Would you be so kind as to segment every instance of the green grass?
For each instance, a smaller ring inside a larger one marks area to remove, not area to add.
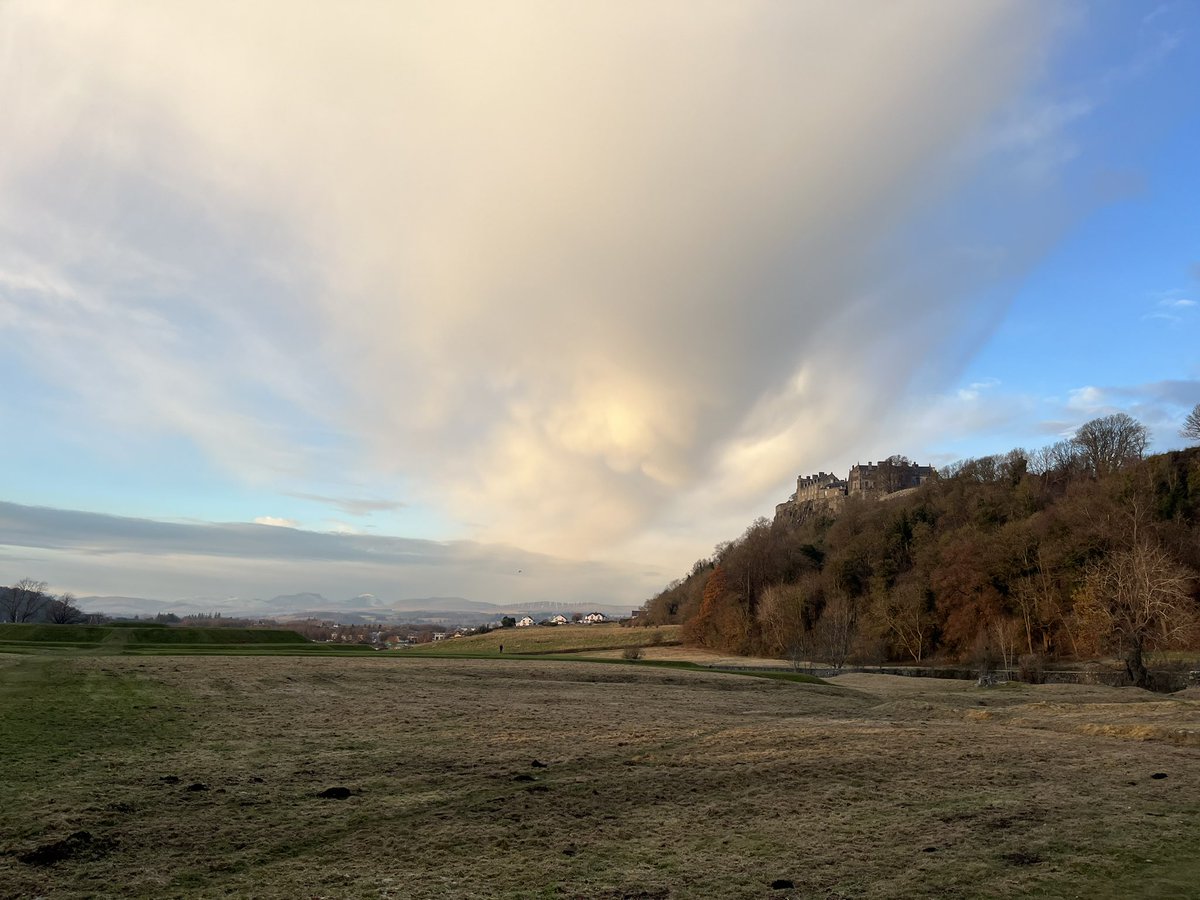
[[[308,640],[296,632],[284,629],[200,628],[138,628],[129,630],[129,642],[137,644],[187,644],[191,645],[216,644],[225,645],[248,644],[308,644]]]
[[[34,624],[0,623],[0,642],[18,641],[23,642],[40,642],[90,644],[98,643],[111,635],[111,627],[104,626]]]
[[[128,646],[122,651],[123,655],[148,656],[181,656],[200,655],[223,656],[365,656],[383,656],[382,651],[376,651],[372,646],[351,644],[331,645],[310,643],[298,644],[285,643],[271,644],[248,644],[153,644]]]
[[[240,648],[257,648],[249,652],[266,653],[278,652],[276,648],[302,651],[320,646],[313,644],[296,632],[282,629],[222,628],[171,628],[160,625],[134,625],[127,623],[101,626],[0,623],[0,652],[24,654],[37,653],[68,653],[89,651],[113,654],[169,652],[202,652],[207,649],[223,648],[224,652],[240,652]]]
[[[53,816],[33,817],[36,810],[53,809],[55,793],[64,789],[60,777],[85,766],[121,764],[136,767],[139,759],[182,739],[186,732],[178,705],[181,695],[135,672],[83,671],[54,659],[0,660],[0,759],[4,759],[5,777],[0,780],[0,833],[15,838],[27,837],[53,825]]]

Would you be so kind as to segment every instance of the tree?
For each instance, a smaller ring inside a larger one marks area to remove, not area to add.
[[[1091,420],[1080,427],[1072,438],[1072,442],[1081,452],[1090,471],[1099,478],[1142,458],[1149,441],[1148,431],[1143,425],[1123,412]]]
[[[1193,440],[1200,441],[1200,402],[1192,410],[1185,419],[1183,427],[1180,432],[1181,437],[1189,438]]]
[[[921,662],[926,650],[933,624],[930,606],[930,599],[916,582],[911,580],[897,585],[892,591],[884,591],[877,595],[874,607],[875,616],[888,635],[917,663]]]
[[[813,626],[816,615],[816,608],[820,601],[820,585],[818,576],[809,575],[801,583],[786,585],[773,585],[764,589],[757,611],[760,630],[766,651],[774,655],[779,654],[786,655],[798,670],[800,663],[809,659],[813,648]]]
[[[1197,610],[1191,595],[1192,577],[1188,570],[1176,563],[1161,547],[1142,539],[1090,568],[1083,585],[1075,596],[1075,613],[1084,631],[1088,632],[1100,647],[1109,647],[1122,653],[1130,680],[1139,687],[1149,687],[1149,675],[1144,662],[1146,650],[1168,649],[1185,641],[1197,626]]]
[[[822,657],[838,669],[842,667],[850,653],[856,633],[858,609],[854,601],[849,597],[839,592],[834,592],[825,605],[817,627],[817,646]]]
[[[886,459],[879,462],[875,474],[875,488],[881,494],[886,494],[894,492],[907,486],[907,479],[913,464],[909,458],[901,454],[894,454]]]
[[[49,622],[55,624],[79,624],[85,621],[87,615],[75,605],[75,598],[71,593],[67,592],[50,600],[46,607],[46,615]]]
[[[7,595],[0,604],[0,620],[14,623],[27,622],[37,619],[50,601],[51,597],[45,593],[46,583],[27,578],[23,578],[7,590]]]
[[[515,627],[516,623],[516,619],[511,616],[504,616],[501,620],[501,626],[504,628],[508,628]]]

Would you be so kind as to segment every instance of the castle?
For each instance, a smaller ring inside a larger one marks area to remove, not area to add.
[[[843,480],[831,473],[819,472],[814,475],[802,475],[798,477],[796,491],[788,500],[776,507],[777,516],[801,503],[816,503],[831,509],[838,509],[847,497],[873,497],[880,498],[917,487],[936,475],[934,467],[918,465],[901,456],[894,456],[876,463],[857,464],[850,468],[847,478]]]
[[[936,474],[934,467],[918,465],[901,456],[893,456],[876,464],[869,462],[865,466],[858,464],[851,468],[847,481],[849,496],[880,496],[918,487]]]

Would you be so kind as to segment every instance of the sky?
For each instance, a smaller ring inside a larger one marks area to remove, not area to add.
[[[1092,417],[1123,410],[1149,427],[1155,452],[1182,446],[1178,427],[1200,392],[1200,4],[921,0],[874,2],[423,3],[183,2],[163,4],[7,0],[0,11],[0,425],[0,584],[31,576],[60,591],[169,599],[262,597],[311,591],[333,598],[457,596],[497,603],[556,600],[636,605],[786,498],[800,472],[842,470],[898,452],[928,464],[1055,442]]]

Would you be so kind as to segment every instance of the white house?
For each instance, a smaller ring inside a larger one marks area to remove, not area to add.
[[[600,623],[605,622],[609,619],[602,613],[594,612],[584,616],[583,621],[586,623]]]
[[[535,625],[535,621],[529,616],[527,615],[516,622],[516,627],[526,627]]]
[[[561,614],[557,614],[549,619],[550,623],[556,625],[564,625],[568,624],[567,618]]]

